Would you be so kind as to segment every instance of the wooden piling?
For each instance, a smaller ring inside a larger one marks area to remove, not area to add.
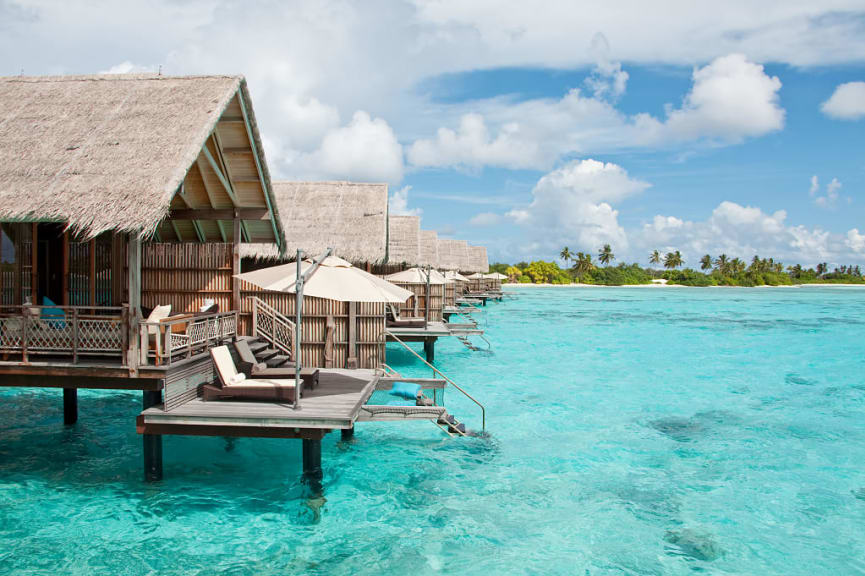
[[[77,389],[73,388],[63,388],[63,401],[64,423],[66,425],[72,425],[76,423],[78,418],[78,408]]]
[[[163,476],[163,459],[162,436],[153,434],[142,434],[143,442],[144,474],[146,482],[152,482],[162,480]],[[143,391],[143,410],[162,403],[162,395],[161,391]]]

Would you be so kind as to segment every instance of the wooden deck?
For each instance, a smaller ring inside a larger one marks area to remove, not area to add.
[[[389,327],[387,330],[401,340],[406,341],[416,341],[431,338],[446,337],[452,334],[446,323],[440,321],[436,322],[431,322],[428,323],[426,328],[422,327]]]
[[[205,401],[197,398],[166,412],[162,404],[146,409],[138,416],[137,429],[140,434],[168,434],[214,436],[236,436],[302,438],[322,437],[328,430],[352,428],[363,405],[375,389],[379,379],[375,371],[368,369],[349,370],[341,369],[320,369],[319,387],[305,391],[296,410],[286,404],[270,402],[228,401]]]

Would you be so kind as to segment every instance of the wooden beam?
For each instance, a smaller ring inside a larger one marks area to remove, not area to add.
[[[246,147],[225,147],[221,149],[224,155],[252,155],[254,151],[250,148]]]
[[[196,220],[203,221],[224,220],[228,221],[236,219],[251,221],[264,221],[270,219],[270,214],[267,208],[247,208],[225,209],[191,209],[176,209],[171,211],[170,215],[170,219],[175,220]]]
[[[276,221],[276,215],[274,212],[274,208],[271,203],[271,191],[267,187],[269,182],[265,179],[264,174],[249,120],[247,110],[241,90],[238,90],[237,95],[238,102],[240,106],[250,146],[253,152],[253,156],[259,176],[268,209],[270,212],[272,227],[276,245],[281,248],[281,239],[278,231],[279,227]]]
[[[63,239],[62,276],[62,303],[65,307],[69,305],[69,233],[66,229],[63,234]]]
[[[198,169],[206,194],[210,203],[210,208],[216,208],[216,204],[214,201],[213,194],[208,184],[204,174],[203,162],[201,160],[201,154],[196,159],[196,165]]]
[[[169,222],[176,236],[178,242],[182,242],[182,238],[178,228],[173,220],[169,220]]]
[[[32,223],[31,250],[31,301],[33,305],[37,305],[38,285],[38,223]]]
[[[220,118],[219,122],[228,124],[245,123],[245,115],[240,117],[232,116],[224,116]]]
[[[137,234],[130,234],[128,241],[128,266],[129,323],[128,339],[129,349],[127,359],[127,365],[132,376],[137,376],[139,361],[139,343],[140,339],[138,331],[141,312],[141,241]]]
[[[96,303],[96,243],[95,239],[91,239],[89,243],[89,291],[90,305],[95,307]]]
[[[186,194],[185,187],[185,180],[181,184],[178,194],[188,208],[193,209],[193,206]],[[194,217],[192,220],[193,227],[199,242],[204,242],[204,236],[200,227],[200,225]],[[180,241],[180,236],[178,232],[178,241]],[[202,176],[202,181],[204,181],[203,174]],[[174,231],[177,232],[176,226]]]
[[[205,243],[205,235],[198,220],[192,220],[192,224],[197,237],[200,243]]]
[[[202,148],[202,152],[219,180],[223,186],[226,192],[231,199],[234,205],[237,206],[238,204],[235,194],[230,182],[226,178],[210,151],[206,144]]]
[[[240,311],[240,279],[234,276],[241,273],[240,237],[241,221],[236,218],[233,222],[233,242],[232,265],[232,291],[231,302],[232,310]]]
[[[227,240],[224,226],[222,220],[216,220],[217,225],[220,235],[222,241],[224,244]]]

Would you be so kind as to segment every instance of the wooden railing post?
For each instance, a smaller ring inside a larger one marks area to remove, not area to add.
[[[22,346],[22,361],[27,364],[28,361],[28,351],[29,329],[30,311],[26,306],[22,308],[21,340]]]
[[[251,333],[253,337],[257,337],[258,331],[258,319],[257,315],[258,309],[258,299],[253,297],[252,318],[252,329]]]
[[[121,311],[121,321],[120,325],[121,337],[121,351],[122,365],[126,367],[128,360],[126,352],[128,348],[129,344],[128,340],[130,331],[129,326],[129,310],[128,306],[124,304]]]
[[[78,360],[79,327],[79,322],[78,309],[73,307],[72,321],[73,353],[73,364],[77,364]]]

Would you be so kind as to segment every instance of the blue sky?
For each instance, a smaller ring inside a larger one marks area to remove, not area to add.
[[[793,0],[760,2],[733,0],[724,3],[660,0],[648,11],[640,0],[599,1],[437,0],[299,0],[295,2],[206,0],[93,3],[85,0],[0,0],[0,75],[90,73],[243,74],[247,77],[272,174],[279,179],[336,179],[388,182],[394,212],[421,213],[423,228],[488,246],[492,260],[552,259],[563,246],[593,252],[608,241],[620,259],[643,261],[650,250],[681,250],[692,264],[705,252],[750,258],[755,253],[810,265],[820,261],[865,264],[865,3],[860,0]]]
[[[838,85],[865,79],[865,65],[850,65],[807,68],[771,64],[765,66],[766,74],[780,78],[779,104],[786,112],[784,129],[729,146],[693,145],[657,149],[612,151],[569,155],[558,164],[583,157],[619,164],[633,177],[652,183],[650,189],[621,203],[619,222],[627,228],[638,228],[658,214],[673,215],[686,220],[703,220],[724,200],[769,211],[786,210],[788,222],[840,233],[864,224],[865,200],[865,123],[835,120],[819,110]],[[438,169],[416,171],[406,175],[412,206],[422,209],[425,222],[441,229],[450,229],[472,242],[493,244],[505,236],[522,235],[522,231],[507,221],[489,228],[472,227],[469,220],[480,212],[504,212],[531,199],[531,191],[544,171],[487,168],[475,171]],[[507,68],[438,76],[418,86],[435,101],[464,105],[487,98],[510,95],[519,100],[560,97],[568,90],[582,86],[592,69],[556,70],[541,68]],[[678,105],[691,86],[692,67],[623,65],[629,76],[628,87],[617,107],[628,115],[643,112],[662,116],[666,105]],[[809,191],[815,174],[822,188],[835,177],[842,185],[839,199],[833,207],[820,208]],[[513,261],[514,255],[498,252],[496,257]],[[550,258],[551,254],[543,251],[529,255]],[[642,252],[625,255],[644,259]]]

